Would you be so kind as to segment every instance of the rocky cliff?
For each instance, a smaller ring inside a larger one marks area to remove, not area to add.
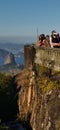
[[[52,75],[51,73],[49,77],[49,75],[50,71],[45,68],[43,69],[37,66],[34,70],[28,70],[26,69],[24,70],[19,74],[14,77],[14,86],[16,87],[16,91],[18,96],[17,102],[18,104],[19,114],[18,112],[19,118],[19,119],[24,121],[28,123],[32,127],[29,127],[33,130],[60,130],[60,73],[58,72],[52,72]],[[39,71],[40,69],[40,73]]]

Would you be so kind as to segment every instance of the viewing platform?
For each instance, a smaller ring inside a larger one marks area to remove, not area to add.
[[[26,68],[30,68],[31,67],[32,69],[33,63],[38,64],[42,66],[44,66],[50,68],[51,67],[55,70],[56,70],[60,71],[60,48],[43,48],[34,44],[30,45],[25,45],[24,48],[24,52],[25,66]]]

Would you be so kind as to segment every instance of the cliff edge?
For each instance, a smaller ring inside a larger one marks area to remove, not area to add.
[[[51,76],[49,78],[49,70],[48,72],[46,68],[43,69],[39,67],[39,71],[38,68],[38,65],[36,70],[36,67],[35,70],[24,69],[22,72],[14,77],[14,85],[16,88],[17,93],[18,97],[17,101],[18,105],[19,113],[18,112],[19,118],[20,120],[25,121],[29,123],[32,129],[33,130],[60,130],[60,73],[56,72],[53,72]],[[37,72],[39,72],[40,69],[40,74]]]

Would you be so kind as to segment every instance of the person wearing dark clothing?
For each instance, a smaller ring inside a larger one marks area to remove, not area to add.
[[[52,32],[52,34],[50,38],[50,43],[51,47],[58,48],[60,47],[60,42],[59,33],[58,35],[54,29]]]

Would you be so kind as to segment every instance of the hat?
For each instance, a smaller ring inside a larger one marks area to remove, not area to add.
[[[54,31],[53,29],[52,33],[56,33],[55,29]]]

